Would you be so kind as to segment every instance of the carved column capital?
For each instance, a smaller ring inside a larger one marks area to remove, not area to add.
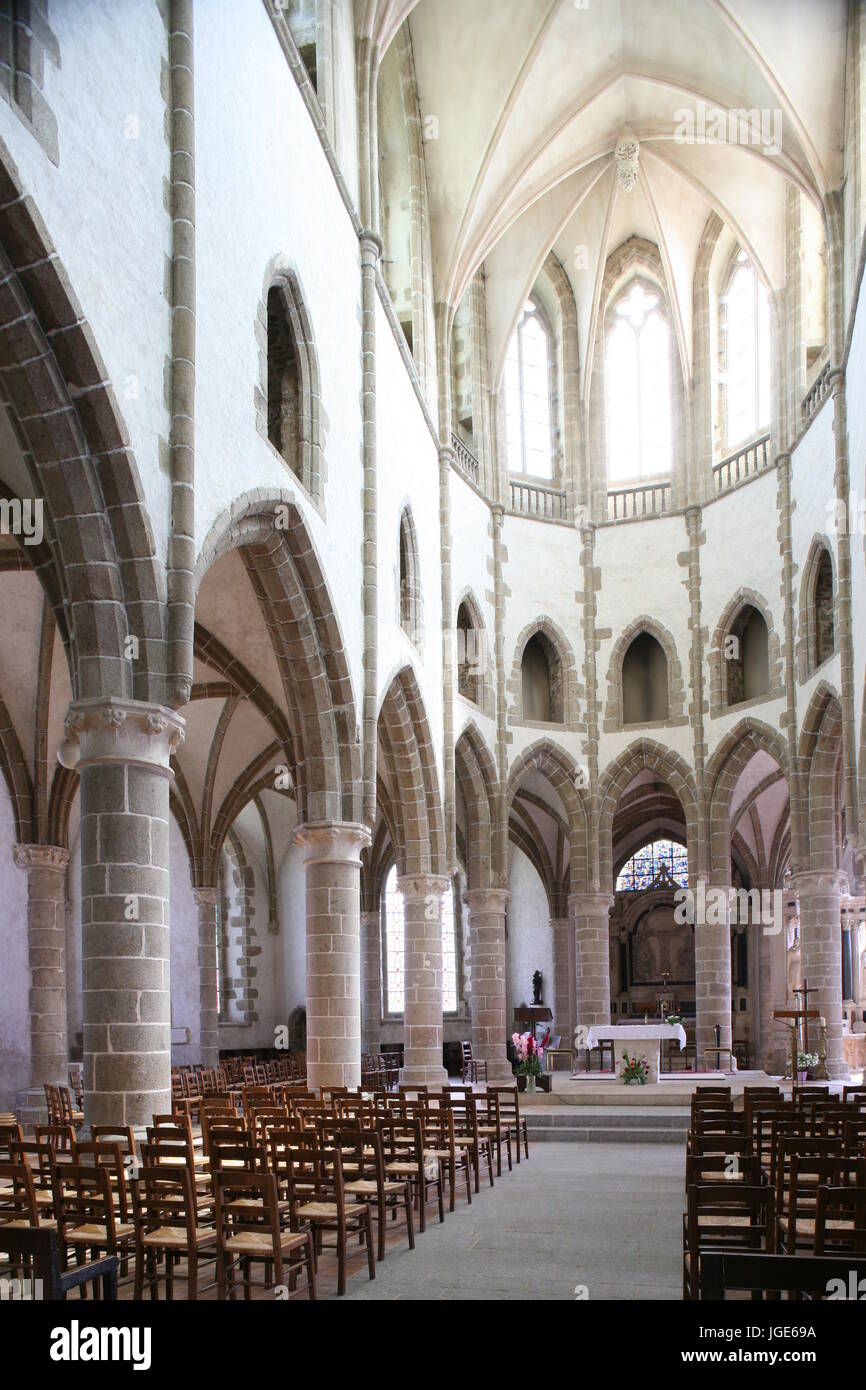
[[[306,864],[325,862],[341,862],[361,865],[360,855],[363,849],[369,846],[371,839],[370,833],[366,826],[354,823],[331,822],[301,824],[294,832],[294,841],[302,848]]]
[[[816,896],[836,895],[849,896],[849,882],[847,874],[838,870],[819,870],[798,873],[792,876],[791,884],[794,891],[800,899]]]
[[[447,876],[431,874],[409,874],[397,877],[397,888],[406,900],[421,900],[436,896],[443,897],[451,887],[451,881]]]
[[[70,703],[65,720],[65,738],[57,756],[62,765],[71,769],[102,763],[137,763],[168,772],[171,757],[184,738],[185,722],[175,711],[166,706],[117,697],[95,697]]]
[[[13,850],[14,861],[17,867],[27,870],[32,868],[51,869],[61,873],[65,872],[70,860],[69,851],[58,846],[38,844],[24,844],[20,843],[14,845]]]
[[[489,888],[487,889],[470,889],[463,893],[463,900],[470,910],[470,914],[480,914],[484,913],[504,915],[511,898],[511,893],[507,890],[500,888]]]

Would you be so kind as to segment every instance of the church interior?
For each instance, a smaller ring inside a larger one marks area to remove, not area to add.
[[[553,1300],[710,1301],[810,1305],[866,1289],[866,312],[866,3],[848,0],[0,0],[0,1295],[84,1307],[182,1301],[525,1299],[527,1274]]]

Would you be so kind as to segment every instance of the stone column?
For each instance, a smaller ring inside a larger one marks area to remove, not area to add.
[[[328,1086],[358,1087],[361,1079],[360,916],[360,894],[361,850],[369,844],[369,833],[363,825],[333,822],[300,826],[294,836],[304,851],[306,882],[306,965],[307,1073],[310,1090]]]
[[[444,894],[452,889],[448,877],[425,874],[399,877],[397,886],[403,897],[404,915],[404,1061],[400,1080],[409,1084],[443,1085],[448,1081],[442,1059],[443,1029],[442,979],[442,915]]]
[[[730,923],[730,887],[707,888],[705,903],[702,894],[698,894],[694,927],[695,933],[695,975],[697,1068],[704,1068],[705,1050],[716,1045],[716,1025],[720,1030],[718,1045],[722,1048],[730,1048],[732,1043],[732,1001]]]
[[[380,911],[361,912],[360,922],[361,940],[362,1028],[362,1050],[372,1055],[378,1054],[380,1043],[382,1003],[381,981]]]
[[[199,1029],[199,1054],[201,1066],[216,1067],[219,1062],[219,1013],[217,959],[218,946],[217,937],[217,889],[212,887],[195,887],[192,893],[198,908],[198,951],[200,1008]]]
[[[574,925],[576,1000],[576,1028],[610,1024],[609,912],[614,900],[610,893],[576,893],[569,896],[569,907]]]
[[[473,1054],[477,1060],[486,1062],[488,1083],[510,1083],[513,1074],[507,1055],[506,954],[505,926],[507,905],[511,895],[505,889],[492,888],[466,891],[464,900],[469,909],[471,972],[471,1007]]]
[[[792,879],[792,885],[798,896],[800,908],[802,980],[810,989],[807,1007],[816,1009],[826,1022],[827,1068],[831,1079],[843,1079],[849,1076],[849,1067],[842,1048],[842,964],[841,915],[842,897],[848,893],[848,881],[845,874],[835,870],[796,873]],[[818,1027],[814,1022],[809,1025],[810,1050],[817,1047]]]
[[[18,1101],[23,1123],[40,1122],[46,1114],[43,1083],[68,1085],[68,1046],[67,1042],[65,880],[70,855],[66,849],[51,845],[15,844],[13,861],[27,874],[27,909],[28,961],[30,973],[29,1009],[30,1017],[30,1091]]]
[[[171,755],[183,737],[184,720],[169,708],[116,697],[81,700],[70,705],[61,757],[65,765],[79,767],[81,802],[82,934],[85,1115],[87,1123],[146,1126],[154,1113],[170,1110],[169,784]]]
[[[562,1046],[572,1046],[574,1039],[576,994],[573,963],[574,933],[571,920],[565,917],[550,919],[553,949],[553,992],[554,1034],[559,1033],[562,1037]]]

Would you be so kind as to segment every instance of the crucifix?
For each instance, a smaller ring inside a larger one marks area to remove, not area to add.
[[[773,1011],[773,1018],[782,1021],[790,1020],[792,1051],[791,1063],[792,1067],[792,1087],[795,1092],[798,1085],[798,1052],[808,1052],[808,1020],[819,1018],[819,1010],[807,1008],[809,995],[816,992],[815,988],[808,988],[808,981],[804,979],[802,988],[793,991],[794,995],[803,995],[803,1007],[794,1009],[781,1009]]]

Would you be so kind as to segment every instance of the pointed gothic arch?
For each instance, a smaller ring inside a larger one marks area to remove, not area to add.
[[[625,706],[623,682],[623,670],[626,658],[635,641],[645,633],[656,642],[664,654],[667,666],[667,714],[658,722],[668,726],[674,726],[687,722],[685,707],[685,684],[674,638],[663,624],[647,615],[641,615],[630,623],[622,633],[612,649],[607,672],[607,698],[603,726],[604,732],[616,732],[625,728]],[[639,723],[657,722],[640,719]]]

